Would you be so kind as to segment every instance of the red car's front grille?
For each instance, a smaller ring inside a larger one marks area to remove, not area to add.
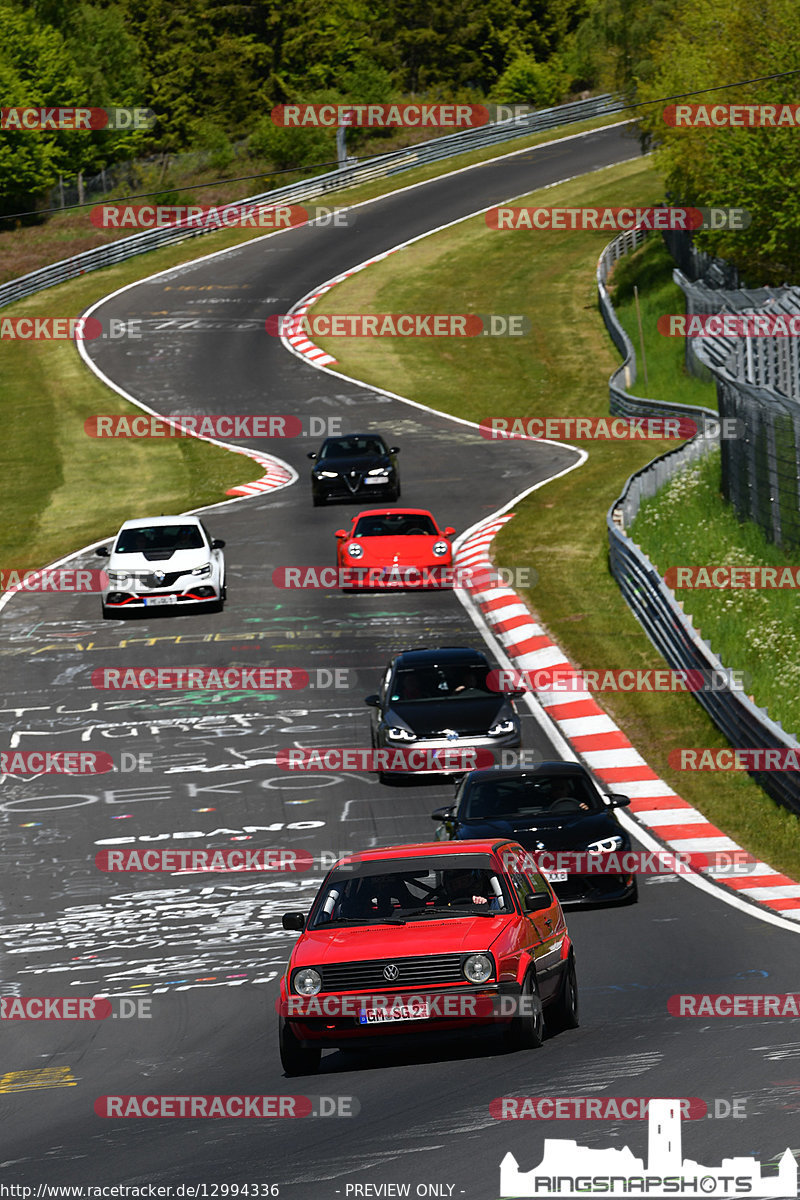
[[[443,954],[420,957],[387,959],[327,964],[319,968],[322,978],[322,992],[418,987],[466,982],[461,968],[462,954]]]

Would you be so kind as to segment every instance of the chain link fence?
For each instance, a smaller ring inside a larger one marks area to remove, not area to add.
[[[675,670],[726,671],[707,640],[702,638],[649,558],[624,530],[632,524],[643,500],[653,497],[675,474],[685,469],[721,442],[706,433],[659,457],[631,476],[607,513],[610,569],[625,599],[652,642],[670,666]],[[700,421],[705,416],[713,420],[719,416],[710,410],[633,397],[626,390],[636,379],[635,351],[617,318],[605,286],[614,262],[640,245],[646,234],[636,230],[616,237],[601,253],[597,271],[599,305],[609,332],[625,361],[613,374],[609,383],[611,411],[626,417],[680,415]],[[800,742],[741,691],[725,690],[692,693],[735,748],[800,750]],[[800,772],[760,771],[749,774],[775,800],[800,815]],[[734,379],[733,396],[721,396],[718,374],[719,415],[743,417],[733,404],[745,388],[754,393],[759,390]],[[721,439],[723,456],[735,441]],[[765,464],[758,459],[753,464],[756,477]],[[719,311],[719,291],[711,308],[705,311]],[[752,419],[753,397],[748,397]],[[795,482],[800,471],[795,467]]]
[[[761,528],[769,540],[789,551],[800,547],[800,344],[799,336],[686,336],[686,369],[715,379],[720,418],[737,420],[738,437],[722,439],[721,490],[741,520],[751,520]],[[687,316],[716,313],[759,314],[785,318],[784,327],[800,329],[800,287],[745,289],[716,288],[704,280],[691,280],[678,268],[672,276],[685,295]]]

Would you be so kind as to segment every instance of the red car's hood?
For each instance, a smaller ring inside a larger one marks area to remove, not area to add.
[[[383,924],[379,925],[312,930],[304,934],[295,947],[291,963],[292,969],[315,964],[454,953],[471,953],[488,950],[514,914],[498,915],[492,918],[468,916],[463,918],[427,919],[402,926]]]
[[[446,563],[450,557],[450,553],[435,557],[432,549],[434,544],[448,541],[441,535],[415,535],[413,536],[379,536],[357,539],[364,551],[360,559],[352,559],[345,553],[344,558],[355,566],[370,562],[378,564],[390,564],[396,556],[400,565],[414,565],[422,559]],[[345,544],[349,544],[350,538]]]

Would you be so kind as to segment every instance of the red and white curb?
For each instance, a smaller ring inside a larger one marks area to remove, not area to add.
[[[572,691],[568,693],[536,692],[536,698],[581,760],[612,792],[618,789],[631,797],[630,814],[671,851],[687,853],[737,852],[737,860],[749,867],[747,873],[733,878],[721,868],[700,871],[714,882],[789,919],[800,922],[800,884],[753,857],[684,800],[655,773],[589,691]],[[514,514],[508,513],[486,519],[469,535],[456,552],[456,567],[469,567],[474,575],[466,588],[509,659],[521,670],[561,669],[575,670],[563,652],[538,623],[518,593],[502,585],[483,585],[480,569],[493,570],[488,548],[499,530]]]
[[[261,479],[227,489],[226,494],[232,496],[250,496],[279,489],[293,482],[297,477],[297,473],[281,460],[261,452],[239,448],[241,452],[256,461],[265,472]]]
[[[292,317],[305,316],[311,307],[325,294],[338,284],[366,267],[384,259],[401,247],[394,247],[388,251],[365,261],[358,266],[333,277],[311,294],[307,295],[289,311]],[[293,335],[283,335],[282,340],[296,352],[316,365],[325,366],[336,362],[336,358],[312,342],[304,333]]]

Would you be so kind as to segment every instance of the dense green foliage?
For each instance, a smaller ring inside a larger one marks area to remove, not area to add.
[[[159,118],[152,131],[129,133],[94,132],[58,133],[0,131],[0,214],[26,207],[62,174],[72,176],[131,158],[198,148],[211,151],[211,166],[224,172],[233,160],[232,143],[252,137],[252,150],[279,168],[335,158],[335,142],[331,132],[277,130],[268,117],[274,105],[285,102],[431,100],[517,99],[542,104],[565,99],[573,79],[562,59],[589,0],[410,0],[400,8],[390,0],[117,0],[0,0],[0,85],[4,105],[136,106],[151,109]],[[348,143],[357,154],[361,135],[352,130]]]
[[[671,129],[663,123],[661,98],[716,88],[760,75],[800,69],[800,38],[796,0],[734,0],[725,7],[705,0],[510,0],[409,0],[401,7],[387,0],[29,0],[0,0],[0,88],[6,105],[142,106],[157,114],[156,126],[148,132],[26,133],[0,131],[0,214],[31,207],[59,175],[90,174],[113,162],[205,149],[211,169],[224,174],[233,165],[235,144],[274,169],[301,168],[336,160],[333,130],[277,128],[269,117],[274,104],[419,99],[552,105],[585,88],[624,88],[639,101],[643,135],[652,141],[674,203],[748,208],[754,218],[747,232],[703,234],[699,243],[742,266],[750,283],[794,280],[800,268],[800,196],[793,184],[800,170],[800,134],[794,129]],[[792,102],[797,75],[778,80],[711,92],[692,102]],[[356,154],[382,141],[377,131],[350,130],[347,147]]]

